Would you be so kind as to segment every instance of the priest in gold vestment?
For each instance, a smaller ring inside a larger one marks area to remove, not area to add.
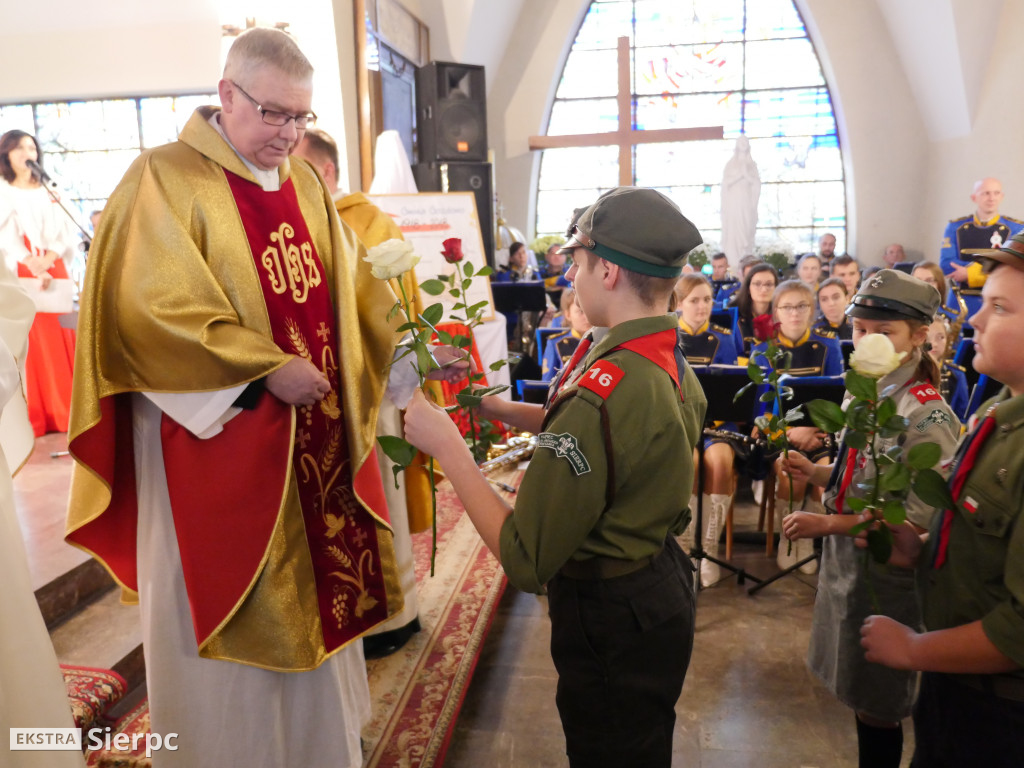
[[[82,302],[70,445],[74,461],[67,539],[98,557],[141,608],[152,731],[178,734],[176,750],[154,753],[154,766],[345,766],[361,764],[359,729],[369,707],[366,674],[358,638],[402,609],[390,524],[374,448],[374,430],[397,337],[384,319],[395,298],[387,284],[371,277],[360,242],[337,219],[331,200],[309,166],[287,159],[313,115],[310,64],[288,36],[276,30],[253,29],[236,38],[219,85],[221,108],[197,109],[176,143],[142,153],[111,196],[93,246]]]

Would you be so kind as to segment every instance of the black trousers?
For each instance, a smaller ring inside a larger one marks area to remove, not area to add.
[[[572,768],[669,768],[671,761],[675,706],[680,694],[693,647],[695,610],[692,564],[671,536],[661,554],[648,566],[628,575],[610,579],[572,579],[559,574],[548,584],[549,612],[552,623],[551,653],[559,676],[556,699]]]
[[[1024,703],[1002,698],[967,686],[946,675],[926,672],[922,676],[919,696],[913,714],[916,748],[911,768],[963,768],[967,766],[983,766],[987,768],[1018,768],[1024,765]]]

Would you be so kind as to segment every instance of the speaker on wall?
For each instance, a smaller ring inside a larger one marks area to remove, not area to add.
[[[419,192],[473,192],[480,224],[485,258],[490,266],[494,267],[494,221],[491,164],[484,162],[434,162],[414,164],[412,168]]]
[[[446,62],[431,62],[416,71],[416,92],[419,163],[451,160],[464,161],[486,161],[487,147],[484,67],[476,65],[465,65]]]

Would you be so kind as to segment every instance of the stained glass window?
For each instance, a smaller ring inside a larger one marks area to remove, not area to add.
[[[617,38],[627,36],[630,42],[631,121],[634,130],[723,126],[722,140],[640,144],[633,149],[633,184],[657,188],[673,198],[696,224],[708,242],[720,242],[721,178],[738,136],[746,134],[762,181],[757,234],[761,242],[785,240],[795,253],[814,250],[821,235],[830,231],[837,236],[837,253],[846,248],[846,205],[842,157],[830,94],[816,54],[793,0],[594,0],[583,19],[562,74],[547,126],[549,136],[617,131]],[[618,183],[618,147],[549,149],[542,152],[535,225],[538,235],[563,233],[574,208],[587,203]]]
[[[216,93],[197,95],[57,102],[0,106],[0,134],[13,129],[23,130],[35,136],[44,156],[44,166],[63,192],[63,200],[87,231],[90,211],[102,209],[108,197],[141,150],[174,141],[197,105],[216,103]]]

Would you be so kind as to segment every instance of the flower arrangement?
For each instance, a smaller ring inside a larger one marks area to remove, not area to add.
[[[706,241],[688,253],[687,259],[687,263],[697,271],[701,271],[704,266],[709,263],[712,256],[721,251],[720,243],[714,242]]]
[[[738,391],[733,400],[738,400],[750,387],[764,385],[766,390],[760,395],[760,401],[765,403],[774,402],[774,412],[767,412],[755,419],[755,425],[763,435],[773,453],[789,451],[790,446],[786,429],[803,418],[804,414],[799,406],[783,413],[783,401],[793,399],[793,389],[780,384],[780,378],[789,371],[792,361],[792,353],[777,343],[779,323],[775,322],[770,313],[754,317],[754,335],[757,340],[766,344],[765,350],[757,355],[767,363],[766,371],[752,353],[747,366],[747,372],[750,382]],[[788,476],[789,498],[789,513],[793,512],[793,478]],[[792,541],[788,545],[787,555],[792,553]]]
[[[555,244],[562,245],[565,243],[565,238],[558,235],[547,235],[538,237],[529,243],[529,249],[539,256],[543,257],[551,246]]]
[[[474,277],[486,277],[493,271],[487,265],[476,271],[472,263],[464,259],[461,240],[457,237],[444,240],[442,254],[447,263],[456,265],[454,272],[446,279],[431,279],[420,284],[420,291],[436,297],[447,291],[456,301],[452,312],[462,311],[463,315],[454,314],[453,319],[465,325],[468,333],[454,335],[438,328],[445,313],[442,302],[434,302],[415,317],[403,283],[399,281],[401,299],[394,304],[387,315],[388,322],[401,312],[405,314],[405,322],[396,330],[407,335],[400,345],[403,349],[390,366],[412,355],[420,387],[429,375],[441,367],[434,355],[433,341],[461,350],[468,362],[473,345],[473,329],[482,322],[482,315],[489,302],[483,301],[469,305],[467,296]],[[372,274],[378,279],[389,280],[410,271],[421,260],[410,243],[393,238],[369,249],[365,259],[370,265]],[[392,469],[396,486],[398,473],[412,464],[417,454],[416,448],[403,438],[389,435],[377,437],[378,443],[393,463]],[[472,408],[479,405],[481,397],[503,391],[507,386],[470,389],[484,377],[482,373],[470,373],[466,390],[457,394],[458,407],[468,411],[472,426]],[[433,461],[428,463],[431,494],[432,543],[431,558],[431,576],[434,572],[437,543],[436,512],[436,485]],[[483,435],[474,426],[470,436],[475,456],[486,453],[486,446],[498,438]],[[491,365],[491,370],[498,370],[507,361],[500,361]],[[482,450],[477,442],[486,443]]]
[[[868,334],[861,339],[850,360],[850,370],[846,373],[845,386],[852,397],[844,410],[831,401],[815,400],[807,404],[809,416],[820,429],[835,433],[845,428],[844,445],[855,451],[863,451],[873,464],[875,477],[854,487],[857,493],[846,497],[846,505],[865,516],[865,520],[851,530],[851,536],[866,530],[868,546],[864,555],[880,563],[887,563],[892,551],[893,535],[888,525],[877,525],[878,521],[900,526],[906,519],[905,504],[911,491],[923,501],[940,509],[950,508],[953,503],[946,481],[934,468],[941,460],[941,448],[935,443],[918,443],[905,453],[898,441],[884,452],[878,449],[879,438],[897,438],[908,430],[909,421],[898,413],[895,401],[889,395],[900,385],[894,385],[878,393],[878,380],[900,367],[904,355],[897,354],[889,338],[881,334]]]
[[[762,237],[756,239],[755,250],[755,255],[762,257],[767,262],[781,272],[793,265],[795,254],[793,246],[787,241],[780,238],[769,239]]]

